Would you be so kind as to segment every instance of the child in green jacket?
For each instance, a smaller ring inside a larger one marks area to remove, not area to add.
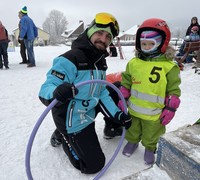
[[[171,47],[168,46],[170,39],[170,31],[165,21],[161,19],[152,18],[145,21],[142,24],[139,28],[136,35],[136,48],[137,52],[136,57],[130,60],[127,65],[125,72],[122,73],[121,91],[125,98],[128,98],[128,111],[132,118],[132,126],[127,130],[125,138],[128,142],[125,146],[122,153],[126,156],[131,156],[137,148],[140,142],[145,147],[144,160],[146,164],[153,164],[155,160],[155,156],[154,155],[158,141],[160,136],[165,133],[165,126],[171,121],[175,114],[176,109],[179,107],[180,101],[179,97],[181,93],[179,86],[181,82],[180,77],[180,72],[179,68],[172,60],[175,54],[175,50]],[[123,109],[122,103],[120,100],[118,106]]]

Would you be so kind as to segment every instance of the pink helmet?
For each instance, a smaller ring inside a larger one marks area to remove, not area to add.
[[[190,29],[193,31],[198,31],[199,30],[198,26],[194,26]]]

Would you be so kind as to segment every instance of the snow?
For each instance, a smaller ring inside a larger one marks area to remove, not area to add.
[[[25,154],[30,135],[39,117],[46,107],[38,100],[38,93],[41,85],[44,81],[47,72],[51,66],[53,58],[67,51],[71,47],[65,46],[49,46],[47,47],[35,47],[36,63],[38,67],[32,68],[27,68],[26,65],[18,65],[21,60],[18,46],[14,52],[9,52],[10,70],[0,70],[0,93],[1,91],[0,100],[1,107],[0,120],[0,142],[1,146],[0,155],[1,160],[0,167],[0,180],[27,180],[25,168]],[[35,180],[73,180],[79,179],[84,180],[94,179],[97,174],[91,175],[86,175],[82,174],[71,165],[61,147],[52,148],[49,141],[51,135],[55,128],[50,112],[44,120],[39,129],[36,135],[33,143],[30,161],[32,175]],[[200,76],[194,73],[194,69],[191,68],[191,65],[186,65],[185,69],[181,73],[182,82],[181,87],[182,91],[181,100],[181,104],[172,122],[166,128],[168,133],[188,124],[193,124],[199,118],[200,106],[200,96],[199,92],[200,86],[199,80]],[[149,167],[144,164],[143,158],[144,150],[142,144],[130,158],[123,156],[121,152],[126,142],[125,139],[118,155],[101,179],[106,180],[116,179],[121,179],[134,173],[138,173],[138,179],[166,180],[170,179],[166,172],[161,170],[155,165],[150,169],[142,173],[140,171]],[[104,125],[103,116],[99,114],[96,120],[96,128],[101,145],[108,162],[111,158],[119,143],[119,138],[108,140],[103,139],[103,129]],[[134,55],[133,46],[122,47],[126,60],[122,60],[118,58],[107,57],[108,68],[108,73],[111,73],[124,70],[127,63]],[[192,152],[199,155],[199,152]]]
[[[200,137],[200,131],[199,126],[187,126],[189,125],[182,127],[179,129],[170,133],[166,134],[163,136],[167,142],[173,145],[183,153],[187,155],[187,156],[195,161],[199,164],[200,164],[200,145],[199,141]]]

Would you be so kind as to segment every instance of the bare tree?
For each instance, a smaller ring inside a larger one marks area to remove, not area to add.
[[[179,27],[172,25],[170,27],[171,33],[171,37],[180,39],[180,38],[184,39],[185,37],[186,32],[186,28],[182,27],[179,26]]]
[[[63,41],[63,37],[62,39],[61,34],[66,30],[68,23],[68,22],[66,18],[63,13],[57,10],[52,10],[49,14],[49,15],[46,19],[42,26],[43,26],[43,29],[50,34],[50,43],[53,44],[61,43]]]
[[[172,33],[173,37],[181,38],[185,38],[185,34],[186,30],[183,28],[178,28],[174,29],[174,31]]]

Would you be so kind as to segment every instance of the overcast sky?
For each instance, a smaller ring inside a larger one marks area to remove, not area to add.
[[[41,28],[43,23],[48,16],[51,10],[58,10],[65,14],[68,23],[69,21],[68,28],[79,22],[79,20],[83,20],[86,25],[90,23],[93,19],[96,13],[101,12],[107,12],[112,14],[116,17],[118,21],[120,26],[120,30],[126,30],[137,24],[141,24],[145,19],[154,17],[161,18],[167,21],[171,29],[180,28],[186,28],[190,25],[191,17],[196,16],[200,19],[200,0],[191,0],[189,1],[179,0],[117,0],[1,0],[0,7],[0,19],[11,35],[13,30],[17,28],[19,20],[18,13],[22,7],[26,5],[28,10],[28,14],[34,21],[36,25]]]

